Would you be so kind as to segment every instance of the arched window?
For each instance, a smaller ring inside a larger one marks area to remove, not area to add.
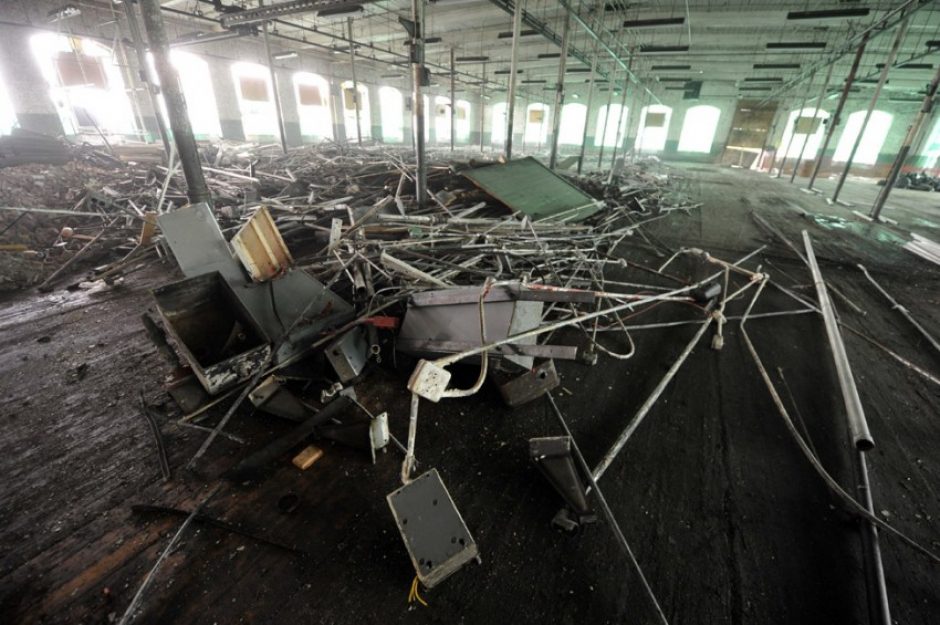
[[[677,150],[683,152],[710,153],[721,112],[718,107],[707,105],[700,105],[689,108],[686,112]]]
[[[399,143],[404,140],[403,120],[404,112],[404,101],[401,91],[393,87],[383,86],[378,91],[379,97],[382,137],[383,142]]]
[[[170,50],[171,65],[177,73],[186,103],[193,132],[197,137],[218,137],[222,134],[216,102],[212,88],[210,70],[207,62],[194,54],[177,50]],[[162,117],[168,126],[169,124],[165,101],[162,95],[158,99]],[[152,54],[148,53],[151,74],[159,85],[159,79],[156,75]]]
[[[893,116],[883,111],[873,111],[853,160],[854,163],[872,165],[877,162],[878,155],[886,139],[892,123]],[[846,162],[853,146],[860,132],[865,115],[865,111],[858,111],[848,116],[837,147],[833,157],[833,162]]]
[[[456,137],[457,142],[464,143],[468,142],[470,137],[471,121],[471,103],[465,100],[457,100],[455,113]]]
[[[534,103],[527,106],[526,111],[526,121],[523,140],[527,144],[539,147],[546,142],[548,131],[550,107],[548,105],[540,103]]]
[[[51,98],[55,105],[66,134],[89,134],[96,137],[99,128],[103,132],[113,134],[132,134],[136,132],[133,114],[121,73],[110,48],[92,40],[51,33],[42,33],[32,36],[30,43],[42,73],[50,88]]]
[[[15,111],[9,97],[9,93],[4,82],[0,79],[0,135],[4,135],[9,134],[17,122]]]
[[[357,103],[358,98],[359,124],[358,131],[363,139],[371,138],[371,117],[369,105],[368,88],[361,83],[357,84],[358,89],[354,90],[352,81],[347,81],[342,84],[344,123],[347,141],[354,142],[358,140],[356,115]]]
[[[641,152],[658,152],[664,149],[667,137],[672,111],[670,107],[663,105],[650,105],[642,109],[640,120],[640,129],[636,143],[636,149]]]
[[[271,82],[268,68],[259,64],[243,62],[233,63],[231,69],[242,119],[244,133],[248,138],[261,137],[279,137],[279,132]]]
[[[450,102],[449,98],[437,95],[434,99],[434,113],[435,135],[436,142],[442,144],[449,144],[451,133],[451,125]]]
[[[333,138],[333,128],[329,105],[330,99],[329,83],[326,79],[316,74],[305,72],[298,72],[293,75],[293,81],[300,125],[301,136],[311,137],[316,140]]]
[[[594,138],[594,146],[601,146],[601,138],[603,134],[603,144],[606,148],[621,144],[626,130],[628,107],[621,107],[617,102],[610,105],[609,115],[607,105],[601,106],[598,113]],[[619,135],[618,132],[618,117],[619,119]]]
[[[571,103],[563,105],[560,123],[559,136],[559,144],[580,145],[582,141],[587,117],[587,109],[586,105],[578,103]]]
[[[491,143],[494,145],[503,145],[506,141],[507,105],[504,101],[493,105],[491,115],[492,122],[491,135]]]
[[[782,151],[789,145],[789,149],[786,154],[786,158],[798,158],[802,152],[804,159],[814,159],[826,131],[825,120],[829,118],[829,113],[821,109],[814,120],[815,107],[808,107],[798,111],[792,111],[789,116],[786,128],[780,144]],[[805,142],[806,146],[805,151],[803,147]],[[789,140],[792,135],[793,141]]]

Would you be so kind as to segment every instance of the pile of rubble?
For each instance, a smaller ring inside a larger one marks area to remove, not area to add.
[[[924,171],[920,172],[901,173],[895,182],[895,188],[907,189],[925,191],[940,191],[940,178],[928,174]],[[882,186],[886,185],[886,180],[880,180],[877,185]]]

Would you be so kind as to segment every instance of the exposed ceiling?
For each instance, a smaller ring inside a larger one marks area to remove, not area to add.
[[[839,0],[830,1],[746,0],[614,0],[606,3],[571,0],[522,0],[526,19],[519,47],[520,78],[525,89],[552,91],[557,78],[561,36],[568,6],[571,10],[571,41],[566,86],[583,86],[588,80],[590,60],[597,54],[599,75],[621,85],[628,65],[641,83],[660,97],[672,90],[681,90],[687,80],[703,81],[703,92],[755,98],[799,97],[810,87],[808,79],[814,67],[820,67],[812,84],[813,95],[821,88],[826,63],[836,57],[830,90],[835,92],[850,69],[853,46],[847,45],[902,5],[910,6],[908,30],[886,89],[890,97],[915,98],[931,79],[940,61],[940,3],[930,0],[887,1]],[[340,66],[349,59],[348,17],[352,19],[351,27],[357,61],[375,68],[376,75],[393,84],[407,86],[407,34],[397,20],[411,16],[411,0],[364,2],[351,12],[326,17],[313,11],[280,17],[270,23],[275,52],[294,50],[323,57]],[[427,62],[439,85],[447,82],[452,48],[457,59],[456,78],[461,87],[479,84],[484,74],[491,89],[505,86],[509,72],[513,0],[433,0],[426,5]],[[239,10],[259,7],[259,0],[168,0],[161,3],[180,33],[224,33],[223,18]],[[858,90],[870,89],[888,55],[896,28],[874,29],[860,66]],[[271,0],[263,5],[276,6],[287,0]]]

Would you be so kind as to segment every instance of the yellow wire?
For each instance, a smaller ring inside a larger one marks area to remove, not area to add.
[[[428,603],[420,596],[418,591],[419,585],[419,581],[417,575],[416,575],[411,585],[408,601],[410,603],[417,601],[424,606],[428,608]]]

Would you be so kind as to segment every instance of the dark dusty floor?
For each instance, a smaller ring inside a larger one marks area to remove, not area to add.
[[[527,438],[559,433],[541,401],[511,412],[488,386],[478,397],[423,406],[417,453],[425,467],[437,467],[481,548],[482,566],[472,565],[426,595],[430,608],[408,606],[406,599],[413,573],[383,497],[396,487],[400,456],[389,451],[373,467],[359,453],[332,446],[313,469],[300,473],[285,458],[259,484],[226,484],[205,512],[295,545],[309,554],[299,559],[209,527],[192,530],[161,571],[136,623],[374,623],[383,622],[654,623],[649,603],[603,522],[572,538],[548,527],[559,501],[527,459]],[[182,478],[181,467],[203,440],[203,433],[162,425],[176,480],[160,483],[151,437],[135,403],[140,388],[152,403],[165,401],[159,384],[167,369],[145,337],[138,316],[149,303],[146,288],[169,280],[159,267],[115,290],[18,296],[2,303],[0,325],[0,623],[104,623],[120,613],[179,523],[176,519],[141,521],[128,512],[131,503],[154,503],[189,508],[208,482]],[[699,346],[601,484],[671,623],[866,623],[858,525],[840,510],[786,433],[732,323],[722,352]],[[940,194],[896,193],[899,230],[855,221],[849,212],[754,172],[695,165],[678,168],[705,207],[689,216],[675,214],[649,230],[670,245],[694,244],[725,258],[738,258],[764,241],[747,214],[756,209],[797,240],[800,228],[810,229],[825,276],[869,312],[864,319],[835,302],[844,319],[934,373],[940,362],[870,288],[853,263],[861,261],[936,335],[940,333],[940,270],[898,247],[896,232],[912,230],[940,241]],[[940,549],[938,482],[940,478],[940,390],[850,334],[846,340],[877,447],[869,460],[877,511],[935,551]],[[689,328],[636,332],[637,357],[622,363],[602,359],[600,366],[560,364],[565,389],[558,398],[589,461],[597,459],[692,335]],[[751,334],[773,374],[781,367],[820,457],[844,486],[853,482],[841,404],[819,317],[803,315],[751,322]],[[899,624],[935,623],[940,612],[940,572],[896,539],[881,541],[894,617]],[[408,403],[402,373],[379,371],[359,391],[368,406],[389,411],[393,431],[404,434]],[[758,261],[783,284],[809,283],[808,273],[775,244]],[[246,412],[229,427],[256,448],[287,426]],[[213,447],[202,473],[214,475],[236,462],[246,448],[222,439]],[[793,302],[769,291],[756,310],[793,309]],[[292,515],[278,512],[277,499],[290,491],[300,496],[301,505]],[[874,197],[875,187],[851,181],[845,199]],[[798,215],[795,206],[831,217],[812,220]],[[648,253],[634,249],[625,255],[656,264]],[[72,372],[87,363],[84,380]],[[643,321],[671,318],[668,311]]]

